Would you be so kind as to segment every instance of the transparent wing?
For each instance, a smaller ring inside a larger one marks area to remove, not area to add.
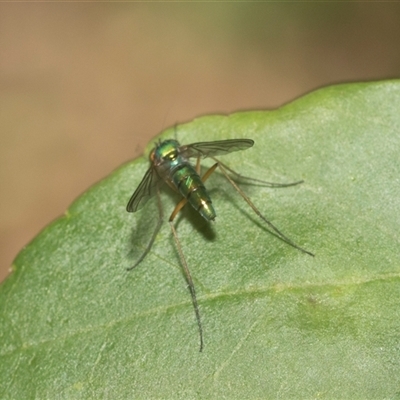
[[[138,210],[143,207],[148,200],[155,194],[158,187],[162,181],[156,172],[155,168],[150,167],[147,171],[143,178],[141,182],[131,197],[127,205],[126,210],[129,212],[134,212]]]
[[[206,142],[200,142],[182,146],[180,147],[180,151],[181,155],[187,158],[196,157],[200,157],[204,158],[207,157],[223,155],[227,154],[231,152],[243,150],[250,148],[254,145],[254,141],[250,139],[233,139],[231,140],[225,140]]]

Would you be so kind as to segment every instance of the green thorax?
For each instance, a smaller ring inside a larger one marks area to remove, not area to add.
[[[200,177],[197,173],[195,169],[190,163],[187,157],[182,154],[179,142],[175,140],[167,140],[158,144],[153,151],[151,155],[151,159],[156,170],[160,177],[187,199],[194,209],[198,211],[206,220],[214,220],[216,214],[212,202]]]

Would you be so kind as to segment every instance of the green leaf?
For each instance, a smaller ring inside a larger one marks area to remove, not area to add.
[[[136,213],[128,214],[124,207],[149,166],[146,156],[123,166],[78,198],[64,215],[39,234],[15,259],[14,272],[0,288],[0,398],[18,399],[31,398],[185,398],[251,399],[261,398],[399,398],[400,394],[400,160],[400,81],[342,85],[319,90],[275,111],[244,112],[226,116],[206,116],[164,132],[162,137],[177,137],[181,143],[245,137],[255,140],[255,147],[225,156],[220,160],[244,175],[275,182],[288,182],[304,179],[304,185],[275,189],[245,184],[241,186],[260,210],[292,240],[316,254],[315,259],[298,251],[268,233],[264,225],[219,172],[206,181],[218,216],[214,224],[209,224],[187,206],[175,222],[196,288],[204,331],[205,349],[199,354],[199,335],[191,300],[168,223],[164,224],[148,257],[130,273],[125,270],[138,259],[150,237],[157,218],[155,201]],[[167,191],[163,195],[164,215],[168,217],[178,199]]]

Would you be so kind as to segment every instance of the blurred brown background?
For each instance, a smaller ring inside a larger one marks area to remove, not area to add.
[[[148,141],[164,128],[209,113],[229,113],[240,110],[274,108],[316,88],[334,83],[398,77],[400,70],[400,3],[107,3],[46,3],[0,3],[0,280],[4,279],[15,256],[44,226],[61,214],[78,195],[124,162],[139,155]]]

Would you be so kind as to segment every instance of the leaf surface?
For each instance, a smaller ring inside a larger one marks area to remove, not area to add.
[[[15,259],[14,272],[0,288],[0,398],[15,398],[185,398],[252,399],[261,398],[400,398],[400,258],[399,243],[400,221],[400,81],[374,83],[341,85],[318,90],[278,110],[236,113],[229,116],[206,116],[164,132],[161,137],[176,137],[183,144],[202,141],[247,138],[255,140],[254,148],[220,157],[223,162],[245,176],[285,183],[305,179],[303,184],[286,188],[270,188],[245,184],[240,185],[264,215],[296,243],[317,255],[313,259],[274,237],[220,173],[214,173],[206,183],[218,215],[215,223],[209,224],[187,206],[176,220],[177,230],[196,286],[206,346],[199,354],[199,336],[191,300],[168,223],[164,224],[147,258],[131,272],[125,271],[140,257],[157,222],[156,202],[149,202],[140,212],[128,214],[124,207],[149,166],[146,156],[123,166],[78,198],[64,215],[41,232]],[[162,198],[167,219],[178,199],[166,190]]]

